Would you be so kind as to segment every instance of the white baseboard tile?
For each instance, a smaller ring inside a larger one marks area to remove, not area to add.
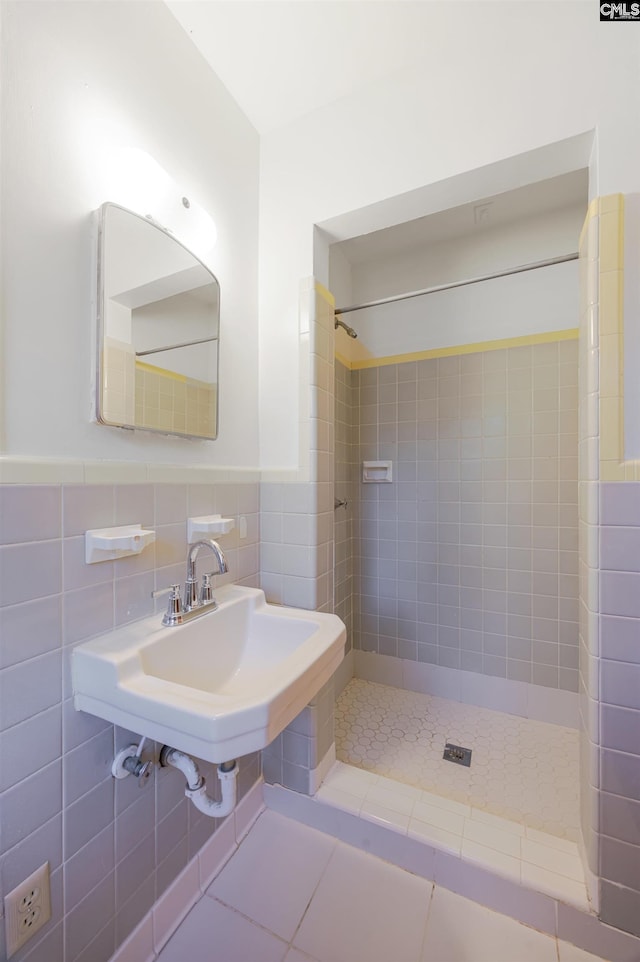
[[[436,851],[434,881],[453,892],[550,935],[555,935],[556,923],[556,900],[544,894],[523,888],[517,881],[500,876],[481,866],[463,860],[443,851]]]
[[[579,697],[578,693],[571,692],[534,685],[528,685],[527,708],[527,717],[535,720],[546,721],[565,726],[575,728],[579,728]]]
[[[526,683],[465,671],[461,671],[461,695],[460,702],[494,710],[499,706],[498,710],[523,717],[527,717],[528,690],[530,686]]]
[[[588,915],[569,905],[558,903],[557,939],[567,941],[598,957],[614,962],[636,962],[640,957],[640,938],[612,927],[602,922],[594,915]]]
[[[355,651],[354,667],[355,677],[378,683],[431,695],[567,727],[578,728],[579,720],[579,697],[576,693],[455,669],[368,652]]]
[[[199,883],[200,892],[204,894],[211,883],[237,849],[236,832],[234,813],[228,816],[220,826],[201,848],[195,857],[198,861]]]
[[[152,909],[116,951],[110,962],[153,962],[156,958],[153,943],[153,932]]]
[[[200,884],[198,857],[192,859],[169,887],[155,903],[152,908],[154,951],[159,953],[175,931],[178,926],[202,895]]]
[[[415,840],[351,813],[320,802],[309,796],[304,796],[278,786],[265,785],[265,801],[268,808],[341,840],[345,843],[381,858],[427,880],[433,880],[435,850],[424,844],[416,844]]]
[[[201,897],[232,855],[259,815],[265,808],[263,797],[263,780],[260,778],[187,865],[171,885],[155,903],[124,943],[117,949],[110,962],[153,962],[193,906]]]
[[[315,769],[309,772],[309,791],[311,795],[315,794],[321,785],[324,779],[332,767],[336,760],[335,741],[331,746],[323,758]]]
[[[370,681],[403,688],[402,660],[392,656],[380,655],[373,653],[356,650],[354,654],[354,671],[355,677]]]
[[[334,674],[334,685],[335,697],[339,696],[350,680],[354,677],[355,671],[354,663],[355,661],[355,654],[352,648],[345,656],[339,667],[336,670]]]
[[[263,799],[263,780],[261,777],[237,805],[233,813],[235,825],[235,841],[239,844],[241,840],[245,837],[249,830],[265,807]],[[218,833],[216,832],[210,841],[214,841]]]
[[[445,667],[402,659],[398,659],[401,665],[402,673],[402,687],[409,690],[457,701],[461,701],[461,673]]]

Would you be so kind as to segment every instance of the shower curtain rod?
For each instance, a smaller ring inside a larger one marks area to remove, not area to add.
[[[508,269],[503,271],[432,287],[356,305],[335,309],[334,315],[341,315],[368,308],[375,307],[425,295],[437,292],[449,290],[507,276],[567,262],[577,260],[580,255],[576,252]]]

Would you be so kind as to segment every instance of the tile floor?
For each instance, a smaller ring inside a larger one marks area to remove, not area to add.
[[[584,911],[589,907],[582,862],[576,843],[474,807],[337,761],[327,775],[315,798],[321,802],[382,826],[392,832],[407,836],[426,847],[447,852],[465,861],[474,863],[522,886],[560,899]]]
[[[578,732],[572,729],[354,678],[345,688],[336,704],[335,723],[336,755],[341,761],[524,825],[575,842],[578,838],[579,814]],[[443,760],[442,754],[447,741],[473,750],[471,768],[466,768]]]
[[[324,834],[269,810],[260,816],[240,846],[158,956],[158,962],[184,962],[185,958],[205,962],[597,962],[597,957],[480,906],[436,885]]]

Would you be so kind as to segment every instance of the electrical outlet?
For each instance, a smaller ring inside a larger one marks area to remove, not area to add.
[[[5,896],[4,900],[6,935],[6,944],[7,958],[9,958],[49,921],[51,914],[49,872],[49,863],[47,862]]]

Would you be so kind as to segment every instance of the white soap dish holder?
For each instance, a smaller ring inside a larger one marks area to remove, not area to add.
[[[100,529],[92,529],[85,532],[85,562],[89,564],[112,560],[139,554],[150,544],[156,541],[156,534],[154,530],[142,528],[141,524],[134,524]]]
[[[187,540],[190,545],[199,540],[215,537],[228,533],[235,528],[235,518],[225,518],[218,514],[188,518],[187,523]]]

